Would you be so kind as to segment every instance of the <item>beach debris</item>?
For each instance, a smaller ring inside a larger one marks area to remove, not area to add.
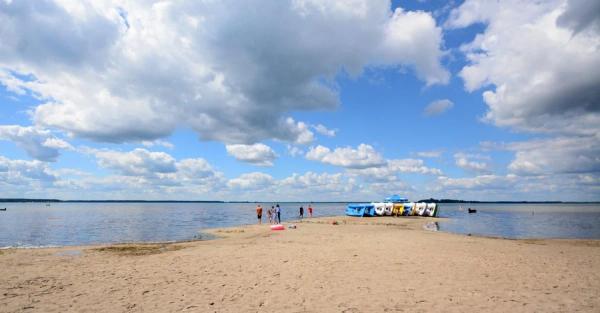
[[[271,230],[283,230],[285,229],[284,225],[280,224],[276,224],[278,225],[272,225],[270,226]]]
[[[332,225],[338,225],[339,224],[335,219],[333,222],[332,220]]]
[[[288,224],[287,228],[288,227],[290,229],[295,229],[298,227],[294,224]]]
[[[424,225],[423,224],[423,229],[429,231],[438,231],[439,229],[439,224],[436,222],[429,222]]]

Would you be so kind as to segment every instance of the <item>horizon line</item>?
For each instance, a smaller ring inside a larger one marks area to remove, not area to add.
[[[369,201],[348,201],[344,200],[326,201],[299,201],[295,200],[273,201],[245,200],[161,200],[122,199],[94,199],[90,200],[76,199],[65,200],[63,199],[41,198],[0,198],[0,202],[10,203],[11,202],[52,202],[56,203],[65,202],[94,202],[98,203],[107,202],[107,203],[111,202],[116,203],[120,202],[139,203],[279,203],[301,203],[305,202],[310,203],[350,203],[371,202]],[[438,199],[434,198],[427,198],[411,202],[420,202],[430,200],[435,200],[431,202],[452,203],[600,203],[600,201],[571,201],[549,200],[472,200],[452,199],[442,198]]]

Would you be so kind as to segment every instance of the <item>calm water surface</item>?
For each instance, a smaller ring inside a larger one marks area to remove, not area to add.
[[[600,204],[574,204],[565,203],[561,204],[444,204],[439,216],[448,218],[438,223],[439,230],[456,233],[513,238],[575,238],[600,239]],[[476,214],[467,214],[468,207],[478,210]]]
[[[51,203],[49,207],[42,203],[0,203],[0,208],[6,207],[7,211],[0,212],[0,247],[34,247],[80,245],[123,242],[144,242],[189,240],[203,238],[202,229],[233,226],[256,223],[255,204],[251,203]],[[315,216],[327,216],[343,214],[346,204],[317,203],[313,205]],[[281,204],[282,210],[282,222],[297,217],[299,205],[304,205],[306,215],[308,215],[306,204],[294,203]],[[263,223],[266,218],[266,212],[263,212]]]
[[[0,247],[34,247],[80,245],[123,242],[175,241],[206,238],[202,233],[203,229],[255,223],[255,204],[249,203],[98,203],[52,203],[49,207],[42,203],[0,203],[0,208],[6,207],[7,211],[0,212]],[[542,204],[538,205],[504,204],[484,204],[462,205],[465,210],[461,210],[459,205],[443,204],[440,211],[440,217],[447,217],[438,221],[439,230],[457,233],[515,238],[593,238],[600,239],[600,204]],[[326,216],[343,215],[346,203],[314,203],[315,216]],[[297,218],[299,203],[284,203],[282,217],[283,221]],[[474,214],[465,213],[467,207],[477,208],[478,213]]]

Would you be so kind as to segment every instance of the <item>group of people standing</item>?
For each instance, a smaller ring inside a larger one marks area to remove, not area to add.
[[[267,217],[270,224],[281,224],[281,208],[278,203],[274,206],[271,206],[271,208],[267,209]],[[262,219],[263,209],[260,204],[256,206],[256,212],[258,220],[258,224],[262,224]],[[299,217],[302,218],[304,217],[304,209],[302,205],[299,209]],[[308,205],[308,210],[309,216],[312,217],[313,215],[313,210],[312,205]]]

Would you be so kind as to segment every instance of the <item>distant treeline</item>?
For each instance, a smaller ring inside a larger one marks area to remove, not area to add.
[[[430,199],[425,199],[417,201],[418,202],[423,202],[446,203],[488,203],[511,204],[515,204],[534,203],[532,204],[541,203],[551,204],[556,203],[565,203],[562,201],[474,201],[468,200],[446,199],[440,199],[428,198]]]
[[[47,199],[36,199],[14,198],[0,198],[0,202],[38,202],[67,203],[223,203],[224,201],[209,201],[197,200],[199,201],[191,200],[187,201],[169,200],[69,200]]]
[[[62,202],[61,200],[55,199],[34,199],[16,198],[0,198],[0,202]]]
[[[7,198],[0,198],[0,202],[31,202],[54,203],[348,203],[371,202],[369,201],[231,201],[209,200],[70,200],[48,199]],[[570,203],[599,203],[597,202],[574,202],[552,201],[476,201],[452,199],[440,199],[431,198],[419,200],[417,202],[451,203],[485,203],[508,204],[547,204]]]

